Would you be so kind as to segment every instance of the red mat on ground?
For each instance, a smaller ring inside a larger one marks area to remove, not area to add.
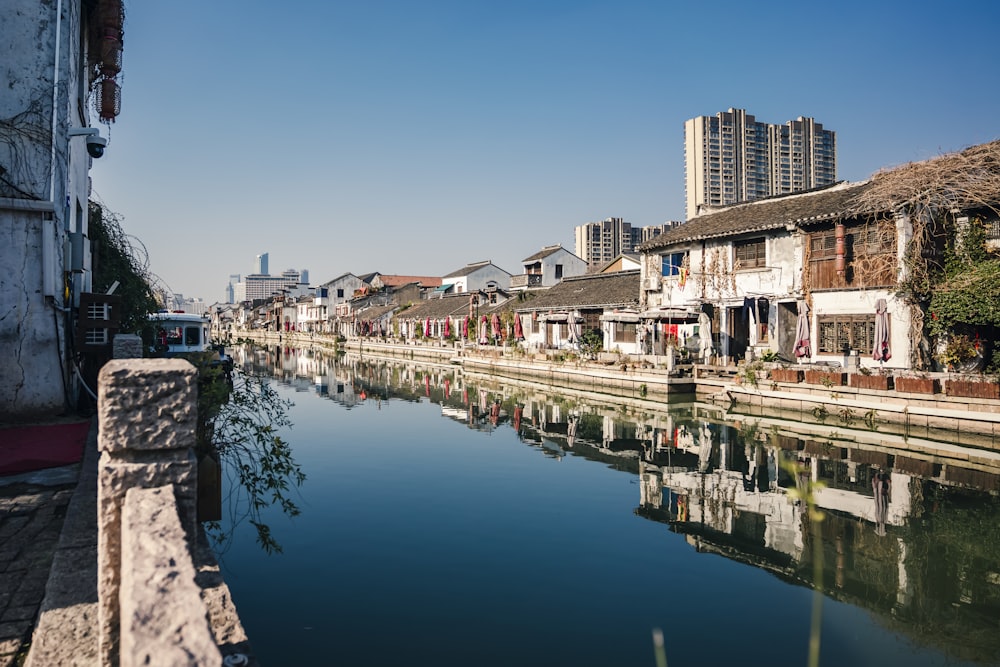
[[[81,461],[90,426],[89,420],[81,422],[10,427],[0,429],[0,475],[8,475],[73,464]]]

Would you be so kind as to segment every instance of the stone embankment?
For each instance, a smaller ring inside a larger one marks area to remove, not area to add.
[[[534,379],[552,386],[646,400],[672,400],[685,395],[726,406],[732,412],[754,414],[775,411],[871,423],[874,428],[879,424],[904,435],[952,438],[972,446],[993,448],[993,442],[1000,439],[1000,398],[969,398],[939,393],[925,394],[908,391],[873,389],[852,386],[802,382],[801,373],[796,373],[796,382],[773,381],[767,368],[749,372],[745,367],[706,365],[673,365],[667,357],[607,355],[603,361],[583,361],[563,351],[528,352],[512,347],[440,341],[398,343],[369,338],[355,338],[337,344],[333,338],[319,334],[256,332],[246,337],[261,344],[312,347],[404,360],[459,364],[465,371],[522,379]],[[931,386],[938,388],[948,386],[947,374],[937,374]],[[796,369],[827,367],[800,365]],[[833,374],[846,379],[846,374]]]

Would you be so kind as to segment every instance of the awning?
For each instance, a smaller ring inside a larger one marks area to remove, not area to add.
[[[442,284],[442,285],[434,289],[434,292],[446,292],[450,290],[454,285],[455,284]]]
[[[693,322],[697,322],[699,313],[697,311],[678,308],[665,308],[645,311],[640,314],[643,319],[662,320],[668,320],[674,322],[688,321]]]
[[[639,313],[629,312],[614,312],[602,314],[599,319],[603,322],[617,322],[636,323],[640,321],[641,317]]]
[[[540,321],[547,322],[567,322],[569,319],[569,314],[565,313],[550,313],[548,314],[540,314],[538,318]],[[583,321],[582,316],[576,316],[575,321],[579,322]]]

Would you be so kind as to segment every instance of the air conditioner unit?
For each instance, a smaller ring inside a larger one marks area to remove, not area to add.
[[[660,276],[650,276],[645,279],[644,283],[644,287],[645,291],[659,291],[661,288],[661,283]]]

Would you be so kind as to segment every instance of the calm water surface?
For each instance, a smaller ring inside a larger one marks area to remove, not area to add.
[[[822,658],[823,665],[941,665],[1000,664],[1000,571],[995,472],[983,466],[946,476],[951,467],[928,453],[905,457],[895,438],[842,422],[801,427],[797,434],[766,420],[719,415],[706,405],[637,406],[606,397],[561,396],[542,387],[463,376],[456,368],[407,365],[281,351],[256,358],[282,396],[294,401],[287,438],[308,479],[298,492],[301,516],[265,515],[284,553],[266,556],[245,523],[232,527],[232,541],[221,557],[224,573],[256,652],[263,665],[655,665],[650,631],[663,629],[669,665],[805,665],[812,603],[813,541],[801,509],[785,493],[797,481],[779,466],[783,459],[798,459],[827,485],[819,497],[827,515],[821,526],[824,564]],[[887,500],[878,504],[870,479],[881,469],[889,475]]]

